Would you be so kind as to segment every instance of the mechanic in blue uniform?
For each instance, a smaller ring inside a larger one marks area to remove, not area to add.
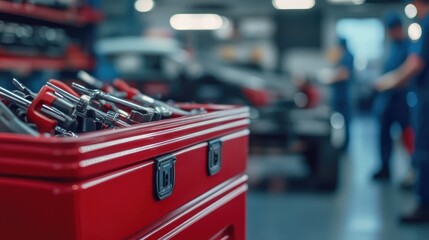
[[[350,132],[349,127],[351,115],[351,110],[350,87],[353,76],[354,64],[354,58],[349,49],[347,45],[347,40],[341,37],[338,41],[338,45],[340,52],[340,57],[338,62],[336,66],[333,78],[330,83],[332,88],[332,101],[331,105],[334,111],[341,113],[343,115],[345,122],[345,138],[344,149],[347,149],[350,137]]]
[[[390,179],[390,160],[393,148],[393,141],[390,134],[390,129],[395,122],[399,123],[403,131],[410,128],[411,124],[409,110],[406,99],[408,91],[408,84],[404,84],[404,86],[400,86],[387,91],[382,92],[377,99],[377,112],[379,116],[380,131],[379,134],[381,167],[373,176],[373,180],[386,180]],[[398,14],[392,12],[385,16],[385,24],[390,41],[390,44],[383,70],[383,73],[387,73],[397,68],[406,60],[410,43],[404,34],[401,18]]]
[[[405,84],[411,80],[411,84],[417,96],[418,101],[416,109],[417,113],[412,115],[416,117],[417,124],[415,126],[416,137],[415,142],[415,150],[412,158],[417,166],[417,185],[416,192],[418,196],[418,204],[416,208],[401,217],[401,222],[406,223],[429,223],[429,0],[412,0],[413,4],[417,7],[419,22],[422,29],[420,38],[412,43],[408,57],[402,65],[396,69],[380,77],[379,81],[376,85],[376,89],[380,91],[385,91]]]

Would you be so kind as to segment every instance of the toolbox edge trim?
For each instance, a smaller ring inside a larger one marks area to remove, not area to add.
[[[247,136],[250,134],[250,130],[249,129],[245,129],[231,134],[226,135],[220,138],[221,141],[224,142],[230,140],[231,140],[242,137]]]
[[[197,115],[180,117],[152,122],[143,123],[124,128],[113,130],[109,130],[97,132],[93,132],[88,134],[83,134],[78,138],[64,138],[46,137],[42,135],[38,137],[30,136],[23,134],[0,133],[0,144],[5,143],[23,143],[27,144],[31,143],[42,144],[59,144],[57,143],[66,144],[83,144],[97,139],[126,134],[144,129],[144,131],[156,131],[160,128],[170,128],[189,124],[196,121],[205,121],[214,119],[218,119],[229,116],[230,117],[234,116],[235,117],[248,118],[250,115],[248,106],[222,109],[216,109],[216,105],[211,105],[213,111],[206,114],[201,114]],[[182,106],[184,104],[178,104],[178,106]]]
[[[176,138],[171,139],[167,141],[164,141],[153,144],[148,145],[119,152],[89,159],[83,160],[79,162],[79,166],[83,168],[91,166],[122,157],[140,152],[151,149],[156,148],[177,142],[201,136],[206,134],[215,132],[245,125],[249,124],[250,120],[245,119],[240,121],[227,124],[219,126],[205,130],[191,134]]]
[[[168,133],[172,133],[185,130],[203,126],[215,123],[229,121],[244,118],[244,114],[232,117],[225,117],[217,119],[214,119],[202,122],[195,123],[182,126],[171,129],[150,133],[140,135],[127,138],[120,139],[106,142],[83,146],[79,148],[79,152],[85,153],[101,149],[110,147],[121,144],[139,140],[150,137],[154,137]]]
[[[152,162],[148,162],[148,163],[134,167],[135,168],[128,169],[117,173],[100,178],[81,184],[80,187],[83,189],[88,189],[95,186],[105,182],[109,181],[126,174],[134,171],[148,166],[153,164]]]

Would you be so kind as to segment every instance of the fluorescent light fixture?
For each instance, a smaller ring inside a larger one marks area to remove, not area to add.
[[[170,24],[174,29],[179,30],[217,30],[225,26],[223,17],[219,15],[215,14],[175,14],[170,19]]]
[[[413,23],[409,26],[408,30],[408,34],[411,40],[415,41],[419,40],[422,34],[422,30],[421,26],[417,23]]]
[[[315,0],[273,0],[272,3],[275,8],[280,10],[285,9],[291,10],[294,9],[310,9],[314,7],[315,5]]]
[[[352,0],[352,3],[356,5],[361,5],[365,3],[365,0]]]
[[[153,8],[155,4],[153,0],[136,0],[135,5],[134,3],[135,9],[139,12],[148,12],[153,9]]]
[[[327,1],[333,4],[349,4],[360,5],[366,2],[364,1],[366,0],[329,0]]]
[[[406,16],[410,19],[412,19],[416,17],[418,12],[417,13],[417,8],[414,6],[416,5],[414,5],[410,3],[411,4],[406,5],[405,9],[404,9]]]

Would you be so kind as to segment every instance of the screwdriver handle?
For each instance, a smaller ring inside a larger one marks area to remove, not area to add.
[[[62,112],[54,109],[53,108],[51,112],[47,107],[59,105],[57,106],[60,107],[68,113],[74,114],[75,110],[75,106],[63,99],[59,98],[54,95],[55,91],[54,89],[48,86],[43,86],[31,104],[28,106],[27,115],[28,120],[36,124],[39,130],[39,131],[53,134],[55,129],[61,119],[61,125],[67,125],[71,124],[72,120],[69,116],[66,115]],[[44,114],[48,115],[55,112],[53,115],[54,119],[49,118]]]
[[[39,131],[43,133],[48,133],[53,134],[54,130],[57,125],[57,121],[48,117],[41,113],[44,102],[40,101],[36,101],[37,97],[36,98],[28,107],[27,112],[27,118],[29,122],[35,123]]]
[[[39,131],[45,133],[52,133],[57,123],[56,121],[49,118],[44,115],[35,109],[37,108],[40,109],[42,108],[41,103],[39,108],[36,104],[38,102],[31,102],[15,94],[4,88],[0,87],[0,97],[4,98],[9,101],[17,105],[21,108],[27,109],[27,120],[30,122],[35,123]]]

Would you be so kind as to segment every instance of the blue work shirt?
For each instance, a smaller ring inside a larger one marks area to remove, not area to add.
[[[425,61],[425,66],[423,70],[414,78],[413,82],[413,86],[420,88],[424,87],[429,88],[429,14],[424,17],[424,18],[420,20],[419,24],[420,24],[422,30],[422,34],[419,40],[412,43],[410,47],[410,54],[414,54],[418,56]]]
[[[394,110],[400,113],[396,115],[406,118],[408,118],[408,107],[406,103],[406,98],[408,90],[408,86],[401,86],[396,88],[380,93],[376,100],[374,109],[378,115],[383,116],[386,114],[386,109],[391,109],[392,104],[396,105]],[[409,52],[410,42],[406,39],[396,41],[391,42],[387,53],[387,57],[383,67],[383,73],[387,73],[395,70],[403,64],[407,57]]]
[[[429,153],[429,107],[429,14],[419,21],[422,31],[422,35],[417,41],[413,42],[410,48],[410,54],[419,56],[424,62],[424,67],[422,71],[412,80],[412,85],[417,96],[418,101],[416,109],[417,112],[414,115],[414,119],[416,126],[416,154],[418,153],[425,152]]]
[[[341,58],[336,67],[338,68],[345,67],[349,72],[349,79],[343,79],[343,81],[339,81],[332,84],[333,95],[332,102],[333,109],[343,114],[347,118],[349,114],[350,108],[350,99],[349,89],[350,83],[353,77],[354,63],[354,59],[352,55],[349,50],[345,50]]]
[[[410,49],[411,55],[417,55],[424,61],[424,69],[412,80],[412,84],[415,88],[415,92],[418,100],[413,114],[415,125],[416,140],[415,141],[415,151],[413,157],[414,164],[418,165],[417,169],[419,170],[417,182],[417,193],[420,198],[420,204],[425,207],[429,207],[429,123],[429,55],[429,13],[419,22],[422,30],[422,34],[419,40],[413,43]]]
[[[407,58],[410,45],[409,41],[407,39],[403,39],[403,40],[396,41],[392,41],[389,48],[388,55],[385,62],[383,69],[383,73],[387,73],[396,69],[402,65],[402,64],[406,59]]]

